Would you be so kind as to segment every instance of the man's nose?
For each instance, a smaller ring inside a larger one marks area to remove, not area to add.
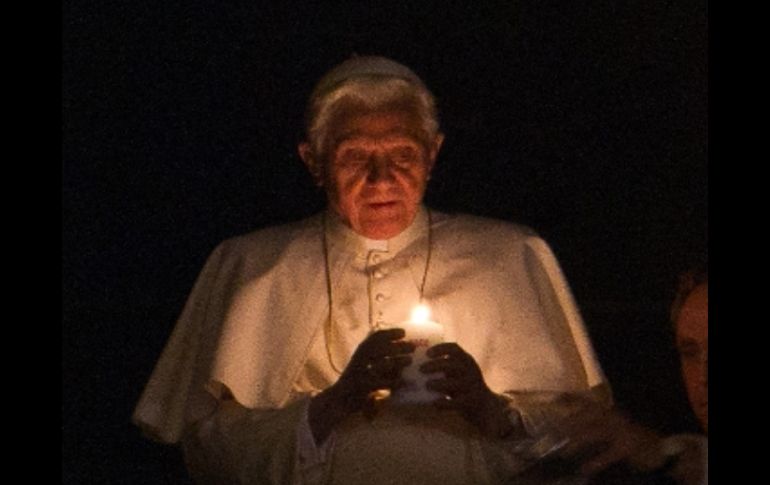
[[[377,154],[373,154],[370,158],[368,166],[367,179],[369,183],[375,183],[389,181],[392,179],[391,165],[387,157]]]

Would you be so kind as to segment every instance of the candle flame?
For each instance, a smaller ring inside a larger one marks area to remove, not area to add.
[[[423,304],[419,304],[414,307],[411,313],[411,322],[419,324],[423,324],[429,321],[431,313],[430,309],[427,305]]]

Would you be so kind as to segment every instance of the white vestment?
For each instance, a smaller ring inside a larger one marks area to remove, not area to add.
[[[331,448],[304,469],[301,439],[298,451],[296,430],[306,418],[307,398],[332,384],[358,345],[373,328],[398,326],[418,301],[427,263],[423,297],[432,309],[432,319],[444,326],[444,340],[455,342],[476,359],[491,390],[509,397],[530,427],[537,427],[539,410],[516,398],[540,392],[607,392],[606,383],[572,296],[557,263],[547,244],[529,229],[511,223],[470,216],[441,214],[421,208],[414,223],[403,233],[377,249],[327,213],[328,256],[332,287],[328,289],[324,257],[324,217],[320,215],[293,224],[256,231],[221,243],[210,256],[135,411],[133,421],[157,440],[174,443],[201,422],[220,455],[214,461],[241,483],[269,483],[310,482],[354,483],[366,476],[369,483],[424,483],[435,483],[441,470],[457,483],[480,483],[494,481],[495,448],[474,434],[462,419],[445,416],[430,425],[417,414],[389,412],[369,423],[356,415],[334,432]],[[227,417],[213,415],[218,399],[229,395],[245,409]],[[331,293],[333,308],[332,332],[326,331]]]

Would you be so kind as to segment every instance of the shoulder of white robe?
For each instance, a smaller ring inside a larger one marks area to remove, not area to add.
[[[193,289],[161,355],[153,370],[132,416],[132,422],[138,426],[151,438],[161,442],[174,443],[180,439],[184,425],[186,411],[195,365],[195,360],[199,353],[201,341],[200,337],[205,311],[200,308],[208,306],[208,301],[216,275],[222,263],[225,246],[223,242],[217,246],[208,258],[194,285]]]
[[[220,271],[226,263],[255,251],[275,250],[280,251],[285,248],[275,246],[278,235],[306,242],[313,235],[313,228],[319,225],[320,216],[315,216],[281,226],[265,228],[221,242],[211,253],[198,276],[181,314],[154,368],[131,418],[132,422],[141,428],[150,439],[168,443],[178,442],[182,435],[186,420],[195,419],[189,416],[191,403],[198,402],[194,394],[195,372],[199,367],[204,341],[214,337],[204,334],[205,320],[210,297],[218,283]],[[207,382],[201,382],[200,392],[207,392]],[[259,244],[265,242],[274,244]]]
[[[611,391],[599,363],[578,308],[565,277],[550,247],[542,238],[535,236],[527,237],[526,243],[536,256],[551,283],[555,295],[564,313],[585,370],[589,388],[594,389],[606,399],[611,400]]]

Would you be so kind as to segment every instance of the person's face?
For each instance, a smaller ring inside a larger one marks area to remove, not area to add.
[[[682,373],[689,400],[692,407],[704,430],[708,432],[708,288],[708,284],[704,283],[694,289],[686,299],[676,322],[676,342],[680,357]]]
[[[329,204],[355,232],[371,239],[386,239],[396,236],[412,223],[425,192],[427,181],[442,141],[441,135],[431,140],[421,139],[418,118],[407,111],[397,109],[384,111],[350,113],[340,117],[332,127],[332,141],[320,181],[326,188]]]

